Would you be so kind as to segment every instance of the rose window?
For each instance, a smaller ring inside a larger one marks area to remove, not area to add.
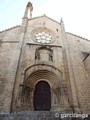
[[[35,34],[35,40],[40,43],[50,43],[52,41],[52,37],[49,33],[45,32],[39,32]]]

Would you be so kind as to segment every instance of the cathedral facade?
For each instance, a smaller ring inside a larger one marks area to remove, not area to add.
[[[64,25],[63,21],[59,22],[53,20],[45,15],[36,18],[32,18],[32,13],[33,7],[31,3],[29,2],[26,7],[25,13],[20,26],[17,26],[4,31],[0,31],[0,112],[10,113],[14,112],[31,111],[55,111],[71,113],[85,113],[90,114],[90,41],[86,39],[67,32],[65,32]],[[28,18],[28,10],[30,10],[30,18]]]

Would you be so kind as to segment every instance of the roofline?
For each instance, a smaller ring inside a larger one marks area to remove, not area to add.
[[[38,18],[45,17],[55,22],[60,25],[62,24],[57,21],[51,18],[44,14],[44,15],[36,17],[30,19],[28,20],[33,20]]]
[[[75,35],[73,36],[78,37],[82,39],[90,42],[90,40],[78,35],[72,34],[74,33],[66,32],[67,33],[71,35]]]
[[[49,17],[44,14],[44,15],[36,17],[29,19],[27,20],[32,20],[37,19],[43,17],[45,17],[55,22],[60,25],[62,24],[53,19]],[[14,28],[19,27],[20,27],[20,25],[16,25],[16,26],[10,28],[0,31],[0,33],[5,32]]]
[[[38,19],[36,18],[46,17],[51,20],[55,22],[60,25],[62,24],[53,19],[49,17],[44,14],[44,15],[32,18],[33,19],[27,19],[29,20]],[[67,33],[71,35],[73,35],[82,39],[90,42],[90,40],[78,35],[72,34],[74,33],[66,32]],[[10,28],[0,31],[0,33],[5,32],[9,30],[13,29],[17,27],[20,27],[20,25],[16,25],[16,26]]]
[[[10,30],[15,28],[20,27],[20,25],[16,25],[16,26],[10,28],[0,31],[0,33],[2,33]]]

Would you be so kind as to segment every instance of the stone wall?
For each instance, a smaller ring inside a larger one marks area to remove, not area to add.
[[[4,32],[0,33],[1,38],[0,51],[0,90],[1,88],[0,93],[0,111],[4,111],[9,112],[10,110],[11,102],[13,87],[16,73],[18,61],[18,56],[19,56],[18,54],[20,50],[19,47],[19,42],[17,38],[18,33],[19,29],[19,27],[17,27],[12,29],[11,29]]]
[[[90,43],[89,41],[74,35],[65,32],[63,23],[61,24],[45,16],[40,17],[31,19],[23,18],[22,25],[18,27],[10,29],[0,33],[0,95],[0,111],[3,112],[10,112],[11,104],[15,107],[15,103],[18,97],[19,92],[20,84],[23,84],[25,77],[30,76],[32,71],[30,68],[33,66],[33,73],[39,70],[44,70],[48,68],[50,68],[49,71],[54,71],[54,74],[59,78],[59,82],[61,82],[63,88],[63,99],[67,101],[64,102],[68,101],[69,105],[70,108],[71,106],[73,110],[75,106],[78,110],[79,107],[80,112],[89,112],[90,106],[90,94],[89,96],[90,90],[90,80],[89,75],[90,71],[89,64],[89,57],[86,59],[85,64],[83,61],[85,57],[82,52],[86,52],[90,51]],[[33,33],[35,29],[37,29],[38,27],[39,31],[41,28],[46,29],[52,32],[54,36],[54,39],[52,43],[47,45],[42,45],[38,43],[37,44],[33,38]],[[49,61],[48,57],[41,60],[35,60],[35,50],[43,46],[51,49],[52,49],[53,53],[53,62]],[[59,73],[58,75],[57,70],[61,72],[61,77],[59,77]],[[52,79],[51,84],[56,82],[57,80],[53,82],[53,80]],[[26,70],[30,72],[30,73],[26,72]],[[50,67],[45,67],[47,66],[51,66],[51,68]],[[37,66],[40,65],[39,67]]]
[[[90,110],[90,94],[89,96],[90,88],[90,80],[87,71],[85,67],[85,65],[83,61],[84,59],[83,52],[86,51],[90,51],[90,41],[86,40],[83,39],[73,35],[69,34],[67,34],[69,49],[71,62],[72,65],[73,75],[74,80],[77,94],[79,106],[81,110],[81,111],[85,112],[89,112],[87,111]]]

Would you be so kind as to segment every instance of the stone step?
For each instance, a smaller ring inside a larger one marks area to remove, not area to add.
[[[48,111],[31,111],[33,112],[28,112],[14,113],[11,114],[7,113],[0,113],[0,120],[90,120],[90,118],[84,118],[86,119],[78,118],[71,118],[69,117],[63,118],[61,115],[65,113],[54,112]]]

